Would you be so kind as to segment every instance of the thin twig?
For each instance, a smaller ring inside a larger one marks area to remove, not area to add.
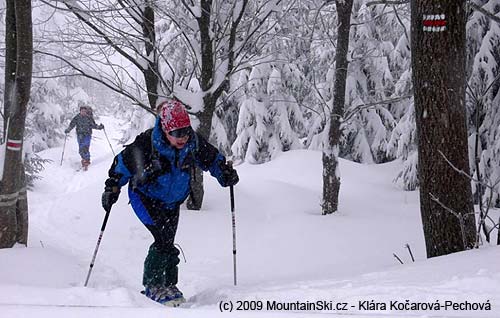
[[[412,95],[403,95],[405,96],[401,96],[390,99],[384,100],[379,101],[371,103],[367,103],[355,106],[351,108],[347,109],[343,117],[343,122],[346,122],[359,112],[364,109],[372,108],[380,105],[385,104],[395,103],[412,97]]]
[[[404,264],[402,260],[399,258],[397,254],[393,253],[393,256],[402,264]]]
[[[412,260],[412,262],[415,262],[414,256],[413,255],[409,244],[407,244],[409,243],[405,244],[406,249],[407,248]]]
[[[439,150],[438,151],[445,160],[452,168],[452,169],[461,174],[465,176],[471,180],[476,182],[480,182],[481,181],[473,177],[469,174],[462,170],[458,168],[448,160],[446,156]],[[489,188],[493,190],[500,182],[500,177],[493,185],[485,184],[483,181],[482,184]]]
[[[366,3],[366,6],[377,5],[381,4],[388,5],[399,5],[406,4],[410,3],[410,0],[398,0],[400,1],[392,0],[378,0],[374,1],[371,1]]]
[[[470,213],[461,214],[455,211],[447,206],[443,203],[435,196],[431,193],[429,193],[430,196],[433,201],[437,203],[444,209],[448,212],[455,216],[459,221],[462,237],[462,241],[464,250],[468,250],[467,243],[465,229],[465,218],[469,216],[470,215],[474,215],[475,213],[474,212]]]

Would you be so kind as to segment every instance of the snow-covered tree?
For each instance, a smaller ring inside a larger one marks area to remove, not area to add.
[[[398,122],[392,133],[389,141],[387,147],[388,156],[401,159],[403,162],[403,168],[393,180],[405,190],[410,191],[414,190],[419,186],[418,177],[418,168],[417,170],[418,159],[416,133],[415,114],[413,103],[408,111]]]
[[[293,96],[289,94],[282,79],[282,71],[277,66],[269,64],[261,64],[254,67],[249,75],[248,88],[248,96],[241,102],[237,130],[238,137],[232,147],[235,156],[251,163],[261,163],[271,160],[276,154],[293,149],[303,148],[300,139],[300,135],[303,131],[304,121],[301,110]]]
[[[402,22],[410,23],[402,14],[406,6],[400,5],[388,6],[384,4],[366,6],[365,1],[356,1],[353,7],[353,24],[351,40],[351,48],[347,87],[346,113],[343,126],[343,141],[340,156],[367,163],[378,162],[384,162],[393,158],[388,156],[386,150],[389,139],[399,117],[393,112],[391,99],[399,99],[401,95],[396,94],[395,86],[401,74],[400,70],[401,66],[393,60],[399,56],[394,54],[402,39],[407,39]]]
[[[273,149],[274,143],[269,144],[269,139],[272,133],[268,126],[271,122],[272,118],[268,108],[269,104],[269,100],[266,93],[266,85],[269,77],[270,67],[268,64],[259,64],[254,66],[248,76],[247,93],[240,103],[239,115],[236,133],[237,137],[232,146],[233,155],[236,159],[243,160],[253,163],[260,163],[268,161],[271,156],[270,146]]]
[[[324,215],[338,212],[340,185],[341,185],[339,169],[339,153],[341,134],[341,125],[345,110],[349,60],[348,59],[351,22],[351,17],[353,4],[352,0],[336,1],[336,10],[338,22],[335,58],[335,73],[333,85],[333,100],[330,115],[328,119],[329,123],[327,133],[327,140],[324,144],[322,153],[323,171],[323,182],[322,213]]]
[[[67,49],[65,54],[57,55],[49,48],[43,49],[42,53],[63,61],[73,69],[75,73],[100,82],[115,91],[128,97],[137,105],[153,113],[157,106],[159,96],[165,96],[172,92],[173,83],[171,78],[162,78],[160,70],[160,60],[162,56],[162,51],[159,47],[156,37],[156,1],[142,0],[108,1],[81,1],[66,0],[55,3],[44,2],[57,9],[59,13],[70,11],[72,16],[65,15],[65,21],[59,27],[54,37],[58,38],[62,37]],[[60,29],[66,30],[61,36]]]
[[[287,71],[291,70],[289,66],[285,66],[280,70],[276,65],[271,72],[267,85],[267,93],[270,97],[269,101],[271,105],[270,110],[273,129],[272,137],[276,140],[277,148],[272,152],[282,151],[286,151],[294,149],[301,149],[303,145],[300,140],[301,135],[304,131],[304,121],[302,111],[299,106],[293,95],[289,94],[287,87],[282,78],[282,73],[285,73],[285,79]]]
[[[276,147],[274,139],[268,139],[272,137],[266,123],[269,119],[269,114],[265,102],[261,101],[254,97],[250,97],[241,104],[237,129],[238,136],[232,148],[235,158],[241,158],[250,163],[262,163],[268,161],[272,154],[272,150]]]
[[[493,204],[500,205],[500,188],[498,184],[500,180],[500,147],[499,136],[500,114],[497,106],[500,100],[500,55],[498,51],[500,44],[500,24],[492,20],[480,12],[474,11],[467,22],[468,40],[468,53],[469,73],[467,102],[469,118],[470,137],[471,170],[477,178],[496,187],[485,189],[476,189],[476,196],[484,196],[483,200],[487,201],[491,197]],[[500,12],[500,7],[496,1],[488,1],[481,7],[494,14]]]

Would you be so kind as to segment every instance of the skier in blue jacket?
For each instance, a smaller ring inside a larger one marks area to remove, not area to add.
[[[156,120],[155,126],[136,137],[135,141],[115,157],[109,172],[109,177],[105,182],[105,190],[102,196],[102,207],[108,212],[117,200],[122,186],[129,184],[128,191],[130,203],[137,216],[152,234],[154,241],[150,248],[144,264],[143,281],[146,296],[162,304],[176,305],[184,301],[183,295],[176,286],[178,279],[179,250],[174,246],[174,242],[179,216],[179,207],[188,196],[190,192],[191,169],[196,165],[205,171],[209,171],[223,187],[234,185],[239,181],[237,173],[218,150],[192,129],[188,114],[183,104],[176,100],[168,100],[160,105],[160,114]]]

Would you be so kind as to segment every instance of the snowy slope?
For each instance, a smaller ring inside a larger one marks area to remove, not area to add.
[[[141,295],[142,264],[151,240],[150,235],[132,213],[125,190],[112,211],[88,288],[82,287],[104,215],[100,202],[100,195],[113,155],[102,131],[95,131],[91,147],[92,163],[88,172],[76,171],[79,159],[74,135],[68,138],[63,165],[59,166],[62,148],[46,150],[41,156],[54,160],[43,173],[43,178],[29,194],[30,214],[30,248],[0,249],[0,317],[136,317],[140,315],[146,317],[221,317],[220,303],[244,301],[250,306],[287,303],[324,301],[328,304],[346,304],[346,310],[318,310],[234,311],[230,314],[239,317],[316,317],[322,313],[332,316],[379,317],[500,317],[500,248],[493,246],[442,257],[426,260],[418,203],[418,193],[402,192],[391,183],[398,162],[382,165],[361,165],[341,160],[342,184],[340,214],[328,216],[320,216],[321,176],[321,153],[305,151],[287,152],[266,165],[238,165],[241,182],[236,187],[238,286],[233,286],[232,239],[229,191],[218,186],[215,180],[207,175],[204,209],[198,212],[182,210],[177,239],[185,254],[187,262],[181,262],[179,288],[187,295],[188,303],[177,309],[165,308],[150,301]],[[448,309],[420,311],[391,310],[390,305],[403,306],[407,304],[446,302],[467,306],[464,302],[489,306],[492,310],[470,310]],[[101,117],[116,152],[122,148],[115,143],[122,125],[111,118]],[[417,261],[412,262],[405,246],[408,242]],[[397,254],[406,263],[401,266],[392,253]],[[377,302],[378,310],[370,310]]]

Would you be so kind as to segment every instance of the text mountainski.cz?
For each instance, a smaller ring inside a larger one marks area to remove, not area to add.
[[[312,302],[308,301],[303,301],[287,302],[271,300],[264,301],[260,300],[249,300],[241,301],[219,301],[219,310],[222,312],[245,311],[491,311],[492,307],[489,300],[482,302],[439,300],[432,302],[416,302],[408,300],[400,301],[388,301],[360,300],[355,303],[330,301],[322,300]]]

